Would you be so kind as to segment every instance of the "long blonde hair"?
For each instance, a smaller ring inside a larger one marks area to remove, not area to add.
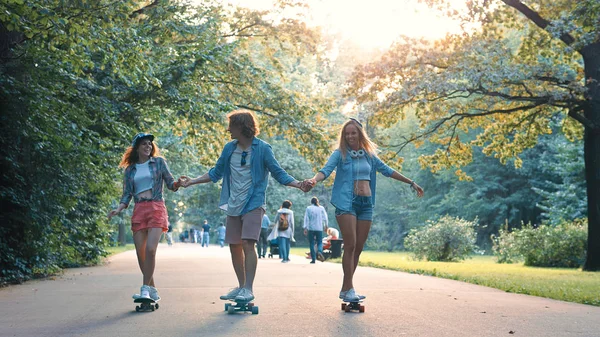
[[[360,124],[354,119],[350,119],[344,123],[341,129],[340,134],[338,148],[342,155],[344,161],[349,150],[348,144],[345,139],[345,130],[348,125],[352,124],[357,128],[359,135],[359,143],[361,148],[364,149],[367,154],[372,157],[376,155],[376,152],[378,147],[375,143],[371,141],[369,137]]]

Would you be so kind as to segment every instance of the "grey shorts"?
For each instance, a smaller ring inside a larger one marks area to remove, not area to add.
[[[265,210],[260,207],[240,216],[227,216],[226,223],[226,231],[225,242],[229,244],[241,244],[243,240],[251,240],[258,241],[260,234],[262,221]]]

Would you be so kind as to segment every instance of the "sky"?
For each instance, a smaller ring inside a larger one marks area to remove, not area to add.
[[[310,24],[324,27],[326,31],[341,34],[344,38],[348,38],[366,49],[375,48],[387,48],[400,35],[407,35],[413,37],[424,37],[430,39],[442,38],[447,32],[458,32],[459,28],[458,23],[442,17],[438,13],[415,0],[306,0],[311,9],[308,19]],[[268,9],[272,7],[273,0],[226,0],[233,4],[256,9]]]

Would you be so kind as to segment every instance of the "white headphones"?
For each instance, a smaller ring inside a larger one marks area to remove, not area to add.
[[[352,158],[357,158],[365,156],[365,151],[362,149],[357,150],[359,151],[351,150],[350,149],[349,153]]]

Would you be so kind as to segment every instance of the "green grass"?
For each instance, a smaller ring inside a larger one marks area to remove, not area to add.
[[[127,244],[123,246],[109,247],[107,247],[106,250],[108,253],[107,257],[123,252],[131,250],[134,250],[135,248],[134,244]]]
[[[575,269],[527,267],[522,264],[497,264],[493,256],[475,256],[462,262],[432,262],[412,260],[410,254],[403,252],[384,252],[366,251],[361,254],[360,265],[427,275],[456,280],[503,290],[508,292],[532,295],[565,301],[600,306],[600,272],[585,272]],[[304,256],[308,248],[292,248],[291,254]],[[329,262],[341,263],[341,259],[334,259]]]

